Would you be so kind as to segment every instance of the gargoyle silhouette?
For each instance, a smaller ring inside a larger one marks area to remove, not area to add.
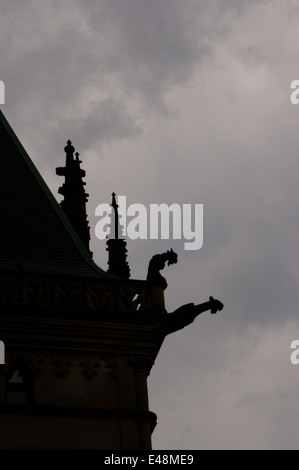
[[[192,303],[187,304],[180,307],[176,310],[174,312],[170,313],[165,316],[164,324],[162,328],[162,332],[163,336],[165,336],[181,329],[193,322],[196,317],[200,314],[206,311],[211,310],[211,314],[215,314],[217,311],[221,311],[224,305],[218,300],[210,296],[209,301],[201,304],[195,305]]]
[[[167,335],[179,330],[192,323],[197,316],[202,313],[209,310],[214,314],[222,310],[224,305],[218,300],[210,296],[209,301],[201,304],[195,305],[191,303],[182,306],[173,312],[165,315],[162,327],[160,331],[162,340]],[[147,278],[147,282],[152,286],[159,286],[166,290],[167,284],[166,279],[160,274],[160,270],[164,269],[166,261],[168,266],[172,264],[176,264],[178,260],[177,254],[171,249],[165,253],[153,256],[149,264]]]
[[[168,266],[172,264],[176,264],[178,260],[177,254],[171,249],[169,252],[169,249],[166,253],[154,255],[149,263],[147,278],[147,282],[153,286],[159,286],[166,290],[167,284],[166,279],[160,274],[160,270],[164,269],[166,261]]]

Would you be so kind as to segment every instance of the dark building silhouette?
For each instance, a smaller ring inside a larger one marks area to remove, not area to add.
[[[125,241],[116,237],[108,242],[109,271],[105,272],[92,261],[89,245],[90,236],[86,212],[87,196],[82,179],[86,174],[80,167],[79,156],[69,140],[65,148],[66,166],[56,170],[65,180],[59,191],[65,197],[59,206],[5,118],[0,111],[0,338],[5,344],[5,364],[0,366],[0,449],[151,449],[151,433],[156,425],[156,415],[148,409],[147,379],[165,336],[191,323],[198,314],[205,310],[218,311],[223,305],[212,298],[202,305],[189,304],[168,315],[165,309],[163,293],[167,283],[160,273],[166,262],[173,264],[178,260],[172,251],[154,256],[151,261],[147,280],[132,280],[126,257]],[[117,205],[114,195],[112,202],[117,222]]]

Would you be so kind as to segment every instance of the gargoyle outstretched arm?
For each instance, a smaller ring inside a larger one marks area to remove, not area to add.
[[[163,328],[163,335],[165,336],[181,329],[193,322],[196,317],[202,313],[206,311],[211,310],[212,315],[213,314],[223,309],[223,305],[220,301],[210,297],[208,302],[196,305],[194,303],[190,303],[182,306],[173,312],[167,315],[165,324]]]

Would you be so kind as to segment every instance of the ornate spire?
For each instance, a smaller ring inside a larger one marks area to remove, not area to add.
[[[60,167],[56,168],[56,174],[65,177],[65,183],[59,188],[58,192],[64,196],[64,200],[60,204],[60,205],[88,252],[92,257],[92,254],[89,248],[90,232],[86,210],[86,204],[89,195],[85,191],[84,187],[86,184],[82,179],[86,173],[80,167],[81,160],[79,160],[79,154],[78,152],[74,154],[75,149],[72,145],[72,141],[68,140],[67,145],[64,149],[66,156],[66,163],[65,167]]]
[[[114,213],[111,218],[110,237],[107,241],[108,261],[109,268],[108,273],[115,275],[122,278],[130,278],[130,269],[127,260],[127,255],[126,242],[122,234],[122,230],[119,219],[118,211],[118,207],[115,196],[116,196],[114,192],[112,194],[112,206]]]

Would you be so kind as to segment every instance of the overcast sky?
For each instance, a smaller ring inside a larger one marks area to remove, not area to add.
[[[167,311],[171,311],[188,302],[203,303],[211,295],[224,302],[224,310],[216,315],[203,314],[192,325],[166,338],[149,378],[150,409],[158,414],[158,424],[153,435],[153,449],[299,449],[299,367],[290,363],[290,342],[299,338],[298,305],[299,256],[298,243],[299,107],[290,103],[290,82],[299,78],[299,0],[261,0],[42,0],[0,0],[0,78],[6,85],[6,104],[0,107],[58,201],[57,189],[63,182],[55,173],[55,167],[64,165],[64,145],[70,138],[87,173],[88,210],[95,262],[107,270],[106,244],[95,237],[95,209],[98,204],[110,201],[112,191],[127,196],[127,203],[203,204],[204,239],[202,249],[195,251],[184,251],[184,240],[148,240],[128,241],[128,257],[132,278],[145,279],[149,258],[172,247],[178,254],[178,263],[162,271],[168,282],[165,298]]]

